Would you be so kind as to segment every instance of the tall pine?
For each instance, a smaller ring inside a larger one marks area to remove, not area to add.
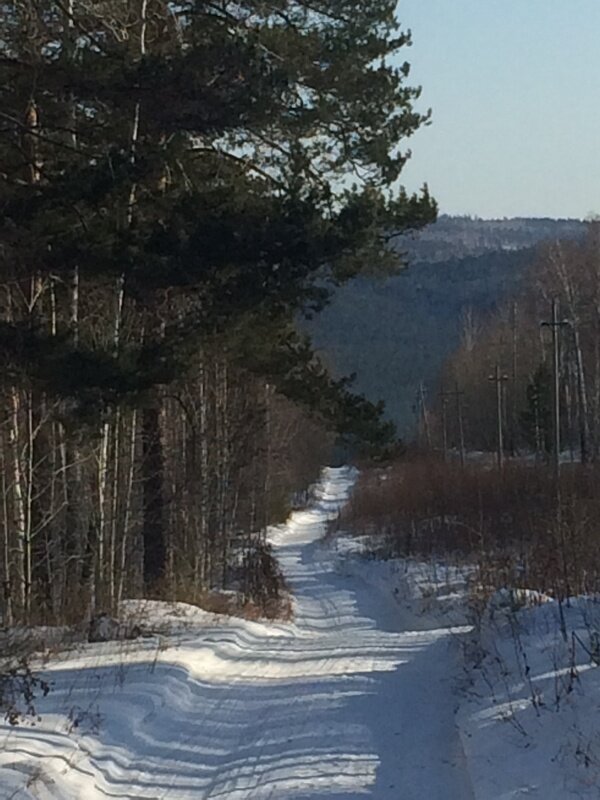
[[[386,437],[390,432],[379,424],[381,411],[352,396],[347,384],[330,381],[304,341],[279,346],[295,315],[321,309],[335,286],[366,270],[387,273],[402,267],[400,255],[387,245],[391,236],[432,221],[436,207],[426,191],[411,197],[396,185],[407,156],[405,142],[428,118],[413,108],[420,91],[408,84],[409,67],[401,57],[410,40],[395,18],[396,0],[278,0],[274,2],[185,2],[174,5],[162,0],[112,0],[93,4],[70,0],[22,0],[3,7],[0,42],[0,261],[5,289],[0,331],[6,397],[15,421],[8,438],[19,436],[23,391],[40,405],[40,420],[52,408],[52,451],[80,463],[76,442],[65,443],[73,426],[99,438],[97,481],[98,510],[78,523],[90,560],[92,595],[105,579],[107,546],[115,536],[104,511],[112,503],[108,464],[124,446],[116,413],[124,402],[139,408],[142,446],[144,577],[148,585],[163,577],[168,556],[161,420],[165,388],[195,363],[194,355],[205,340],[250,328],[248,361],[286,393],[332,419],[340,415],[368,438]],[[26,485],[22,464],[16,456],[12,468],[15,486]],[[271,342],[261,342],[266,320],[279,332]],[[25,501],[16,492],[13,505],[18,517]],[[72,468],[69,486],[77,486],[78,470]]]

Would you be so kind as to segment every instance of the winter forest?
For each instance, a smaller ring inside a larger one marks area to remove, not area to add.
[[[600,626],[599,469],[600,449],[600,223],[594,213],[483,218],[447,208],[487,202],[497,157],[513,134],[485,116],[483,128],[451,140],[465,118],[476,123],[477,70],[469,70],[470,89],[459,76],[472,55],[462,43],[476,30],[482,64],[503,38],[490,39],[492,4],[477,4],[458,31],[467,0],[449,6],[387,0],[0,0],[0,800],[191,800],[359,800],[498,800],[529,795],[551,800],[593,800],[600,788]],[[428,135],[437,118],[413,69],[411,19],[434,25],[414,59],[420,76],[441,52],[437,19],[450,59],[433,91],[449,141],[442,151]],[[499,181],[518,208],[535,190],[514,174]],[[505,0],[506,15],[527,28],[513,0]],[[491,133],[498,137],[493,160],[482,156]],[[527,123],[515,114],[515,130],[525,136]]]
[[[362,3],[355,13],[336,14],[332,3],[170,3],[153,0],[134,2],[25,2],[3,5],[0,44],[1,96],[2,429],[2,614],[7,621],[56,622],[115,606],[124,594],[147,590],[190,599],[215,586],[226,586],[232,569],[247,558],[248,600],[265,561],[261,549],[266,525],[286,517],[289,495],[304,488],[326,458],[329,431],[360,447],[381,446],[393,438],[380,408],[354,394],[347,381],[332,379],[293,325],[297,315],[312,314],[325,303],[332,288],[368,268],[394,270],[398,260],[384,245],[389,232],[420,226],[434,218],[435,207],[425,191],[419,198],[385,192],[404,164],[397,143],[425,121],[411,106],[417,90],[406,87],[407,67],[386,67],[386,59],[408,42],[395,28],[392,3]],[[351,170],[357,179],[351,186],[343,178]]]

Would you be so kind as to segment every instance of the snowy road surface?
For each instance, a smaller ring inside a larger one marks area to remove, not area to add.
[[[208,798],[224,800],[375,797],[379,800],[470,800],[472,796],[454,720],[451,638],[447,629],[427,630],[393,601],[357,578],[337,573],[332,553],[321,541],[327,519],[336,514],[353,481],[349,470],[326,470],[312,506],[272,533],[274,547],[296,600],[293,623],[260,623],[225,619],[184,607],[182,631],[157,649],[156,642],[91,645],[48,668],[54,691],[38,704],[43,719],[36,727],[3,728],[0,755],[0,797],[85,800],[100,798]]]

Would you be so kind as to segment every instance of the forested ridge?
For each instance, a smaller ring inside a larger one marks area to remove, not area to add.
[[[150,593],[192,599],[213,587],[227,586],[231,572],[245,564],[246,595],[257,582],[252,570],[271,569],[263,544],[265,527],[287,513],[292,493],[313,478],[333,436],[367,449],[381,449],[393,441],[393,427],[382,420],[382,407],[355,394],[346,378],[331,378],[294,320],[324,308],[332,290],[369,268],[385,273],[399,269],[403,260],[389,244],[389,233],[418,228],[434,219],[437,207],[425,188],[418,196],[390,189],[407,160],[401,142],[428,119],[412,107],[420,92],[408,83],[409,66],[397,56],[411,41],[396,19],[394,1],[183,2],[176,5],[162,0],[20,0],[0,6],[0,352],[2,356],[0,453],[2,615],[5,622],[74,619],[113,607],[122,597]]]
[[[307,326],[324,358],[341,374],[356,373],[356,388],[370,398],[385,400],[387,416],[396,423],[402,435],[409,439],[415,435],[423,392],[429,405],[435,405],[442,382],[442,371],[445,361],[460,344],[461,332],[468,319],[484,320],[518,291],[531,264],[536,259],[536,248],[546,241],[577,240],[586,235],[586,223],[578,220],[529,219],[524,218],[492,220],[441,215],[438,221],[415,234],[397,238],[396,247],[407,255],[408,267],[399,275],[383,280],[365,276],[337,290],[332,303]]]

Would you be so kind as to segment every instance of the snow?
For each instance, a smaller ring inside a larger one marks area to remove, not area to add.
[[[290,622],[256,622],[213,615],[183,604],[128,603],[127,616],[146,618],[161,634],[150,639],[89,644],[51,659],[43,674],[53,684],[49,696],[35,701],[41,719],[33,725],[1,726],[0,797],[18,800],[122,798],[209,798],[227,800],[328,797],[337,800],[371,797],[381,800],[470,800],[473,796],[455,716],[455,671],[459,641],[466,631],[454,613],[425,614],[419,604],[435,595],[452,605],[460,577],[455,575],[414,598],[409,597],[427,582],[417,578],[418,566],[398,572],[390,564],[343,558],[323,538],[328,520],[335,518],[355,479],[352,469],[327,469],[308,508],[293,514],[287,524],[270,531],[270,539],[294,597],[294,619]]]
[[[111,798],[246,800],[306,800],[310,798],[399,800],[510,800],[527,796],[545,800],[596,799],[600,796],[600,602],[594,597],[573,598],[561,607],[547,594],[506,587],[495,592],[476,620],[466,602],[473,573],[469,568],[442,563],[365,558],[369,540],[326,535],[327,522],[336,518],[356,476],[350,469],[326,470],[306,510],[295,512],[285,525],[270,530],[269,538],[294,597],[292,621],[254,621],[212,614],[190,605],[131,600],[123,604],[124,621],[156,632],[151,638],[82,644],[55,653],[57,631],[41,630],[35,634],[55,650],[49,662],[37,665],[53,690],[34,702],[40,719],[0,728],[0,797],[16,800],[92,800]],[[30,635],[21,630],[13,632],[17,639]]]
[[[511,601],[519,597],[522,607],[517,611],[512,603],[498,604],[497,599],[484,619],[474,646],[478,652],[477,667],[472,671],[467,701],[463,703],[459,713],[459,724],[476,798],[500,800],[533,796],[544,800],[597,799],[600,795],[600,729],[598,725],[600,706],[600,672],[590,653],[596,657],[597,632],[600,628],[600,604],[594,598],[574,598],[563,607],[563,624],[558,603],[545,596],[511,594]],[[566,627],[566,642],[561,631]]]
[[[506,587],[493,592],[482,615],[476,620],[468,605],[469,580],[475,577],[470,568],[400,559],[382,562],[364,559],[363,550],[368,552],[369,538],[338,538],[335,550],[344,557],[339,569],[369,582],[378,593],[394,597],[401,607],[404,621],[413,613],[412,628],[436,620],[441,625],[454,625],[454,642],[461,653],[463,679],[452,684],[458,707],[457,719],[472,795],[475,800],[506,800],[528,797],[544,800],[597,800],[600,795],[600,612],[600,597],[573,597],[560,607],[551,596],[536,591]],[[469,635],[464,624],[474,622]]]
[[[330,798],[336,800],[370,797],[380,800],[509,800],[528,797],[546,800],[597,799],[600,795],[600,603],[596,597],[573,598],[561,607],[547,594],[507,587],[496,592],[476,620],[466,603],[472,572],[468,567],[404,560],[367,559],[368,539],[325,536],[328,521],[336,518],[356,477],[351,469],[326,470],[306,510],[295,512],[286,524],[271,530],[269,537],[294,597],[293,621],[252,621],[213,614],[189,605],[130,600],[122,608],[125,623],[156,632],[151,638],[75,645],[56,653],[56,637],[65,631],[39,630],[37,639],[52,646],[52,659],[37,665],[53,688],[48,696],[35,701],[40,720],[0,726],[0,798],[19,800],[96,800],[103,797],[238,800]],[[15,630],[16,641],[30,634]]]

